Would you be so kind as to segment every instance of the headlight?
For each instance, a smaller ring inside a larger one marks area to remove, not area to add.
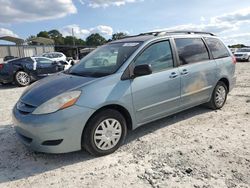
[[[55,112],[59,110],[67,108],[75,104],[81,93],[81,91],[73,91],[69,92],[63,93],[47,101],[36,108],[32,113],[33,114],[46,114]]]

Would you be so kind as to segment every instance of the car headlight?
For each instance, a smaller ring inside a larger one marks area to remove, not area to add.
[[[79,97],[80,97],[81,91],[71,91],[69,92],[63,93],[47,101],[36,108],[32,113],[33,114],[46,114],[55,112],[59,110],[67,108],[75,104]]]

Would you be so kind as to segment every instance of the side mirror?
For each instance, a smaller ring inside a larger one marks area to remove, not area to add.
[[[134,69],[133,74],[134,72],[134,77],[136,77],[148,75],[152,74],[152,70],[151,65],[147,64],[142,64],[144,65],[137,65]]]

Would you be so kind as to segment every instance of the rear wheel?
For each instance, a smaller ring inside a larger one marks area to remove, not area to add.
[[[219,109],[223,107],[226,101],[228,92],[228,89],[224,82],[219,81],[216,86],[214,90],[211,98],[208,104],[208,106],[212,109],[217,110],[215,109]]]
[[[29,85],[31,81],[31,79],[29,75],[29,74],[24,71],[17,71],[14,78],[15,83],[19,86],[22,87]]]
[[[82,144],[85,149],[91,154],[95,156],[100,156],[107,155],[116,151],[123,142],[124,142],[127,132],[126,120],[124,118],[118,111],[112,109],[108,109],[99,112],[90,119],[85,128],[82,137]]]

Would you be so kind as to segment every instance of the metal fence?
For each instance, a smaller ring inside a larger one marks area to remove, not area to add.
[[[33,56],[41,54],[47,52],[54,52],[54,46],[46,46],[42,45],[38,46],[20,45],[0,45],[0,63],[3,62],[3,58],[6,56],[24,57]]]

